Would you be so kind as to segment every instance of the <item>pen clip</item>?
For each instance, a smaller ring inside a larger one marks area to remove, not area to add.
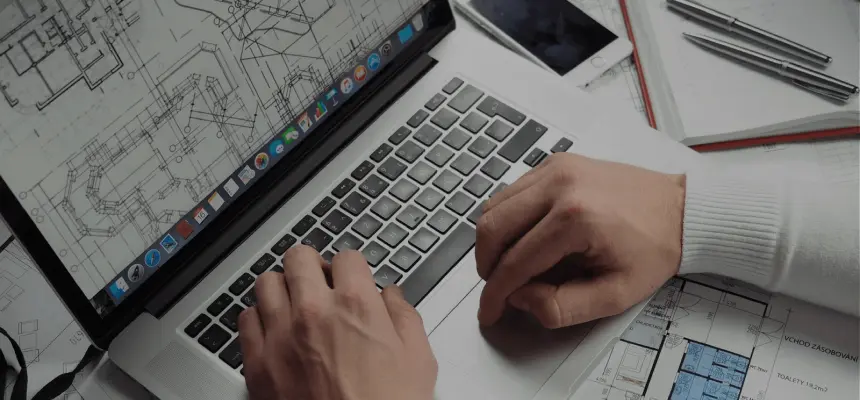
[[[844,102],[846,102],[850,99],[851,95],[847,93],[838,91],[828,88],[812,84],[813,83],[805,82],[795,79],[789,80],[794,84],[800,87],[812,92],[826,97]]]

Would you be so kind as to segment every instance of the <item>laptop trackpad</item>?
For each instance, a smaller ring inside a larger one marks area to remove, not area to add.
[[[462,302],[431,334],[430,341],[439,364],[439,377],[436,390],[436,399],[480,399],[489,398],[501,400],[530,400],[542,387],[553,373],[576,347],[591,328],[592,324],[552,331],[545,329],[527,315],[520,313],[509,313],[496,325],[490,328],[481,328],[477,321],[477,313],[482,286],[483,282],[472,290]]]

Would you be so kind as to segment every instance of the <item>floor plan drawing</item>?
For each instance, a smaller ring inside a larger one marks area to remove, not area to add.
[[[423,3],[419,0],[14,0],[0,14],[0,172],[83,291],[91,297],[219,183],[311,103],[311,98],[326,90],[336,78],[377,45]]]
[[[796,397],[798,391],[824,399],[856,399],[858,379],[857,356],[858,352],[856,320],[794,300],[769,294],[758,289],[707,276],[672,279],[659,291],[624,334],[612,351],[593,372],[571,399],[632,400],[758,400],[812,397]],[[810,328],[813,320],[817,321],[818,328]]]

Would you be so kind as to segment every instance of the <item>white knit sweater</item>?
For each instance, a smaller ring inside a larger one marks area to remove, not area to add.
[[[687,182],[683,229],[683,247],[680,273],[712,273],[742,280],[774,292],[778,292],[853,315],[860,315],[860,196],[856,185],[837,185],[806,182],[766,181],[715,171],[694,171],[687,174]]]

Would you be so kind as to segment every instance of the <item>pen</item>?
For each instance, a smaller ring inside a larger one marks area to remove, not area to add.
[[[727,57],[765,69],[786,78],[796,85],[813,92],[827,97],[843,101],[848,101],[852,95],[860,91],[857,86],[841,80],[788,61],[769,56],[734,44],[702,35],[684,33],[685,37],[696,44],[721,54]]]
[[[820,64],[828,64],[833,60],[830,56],[785,38],[781,36],[756,27],[716,10],[691,0],[666,0],[668,6],[672,9],[699,20],[731,32],[736,33],[749,39],[774,48],[800,58]]]

